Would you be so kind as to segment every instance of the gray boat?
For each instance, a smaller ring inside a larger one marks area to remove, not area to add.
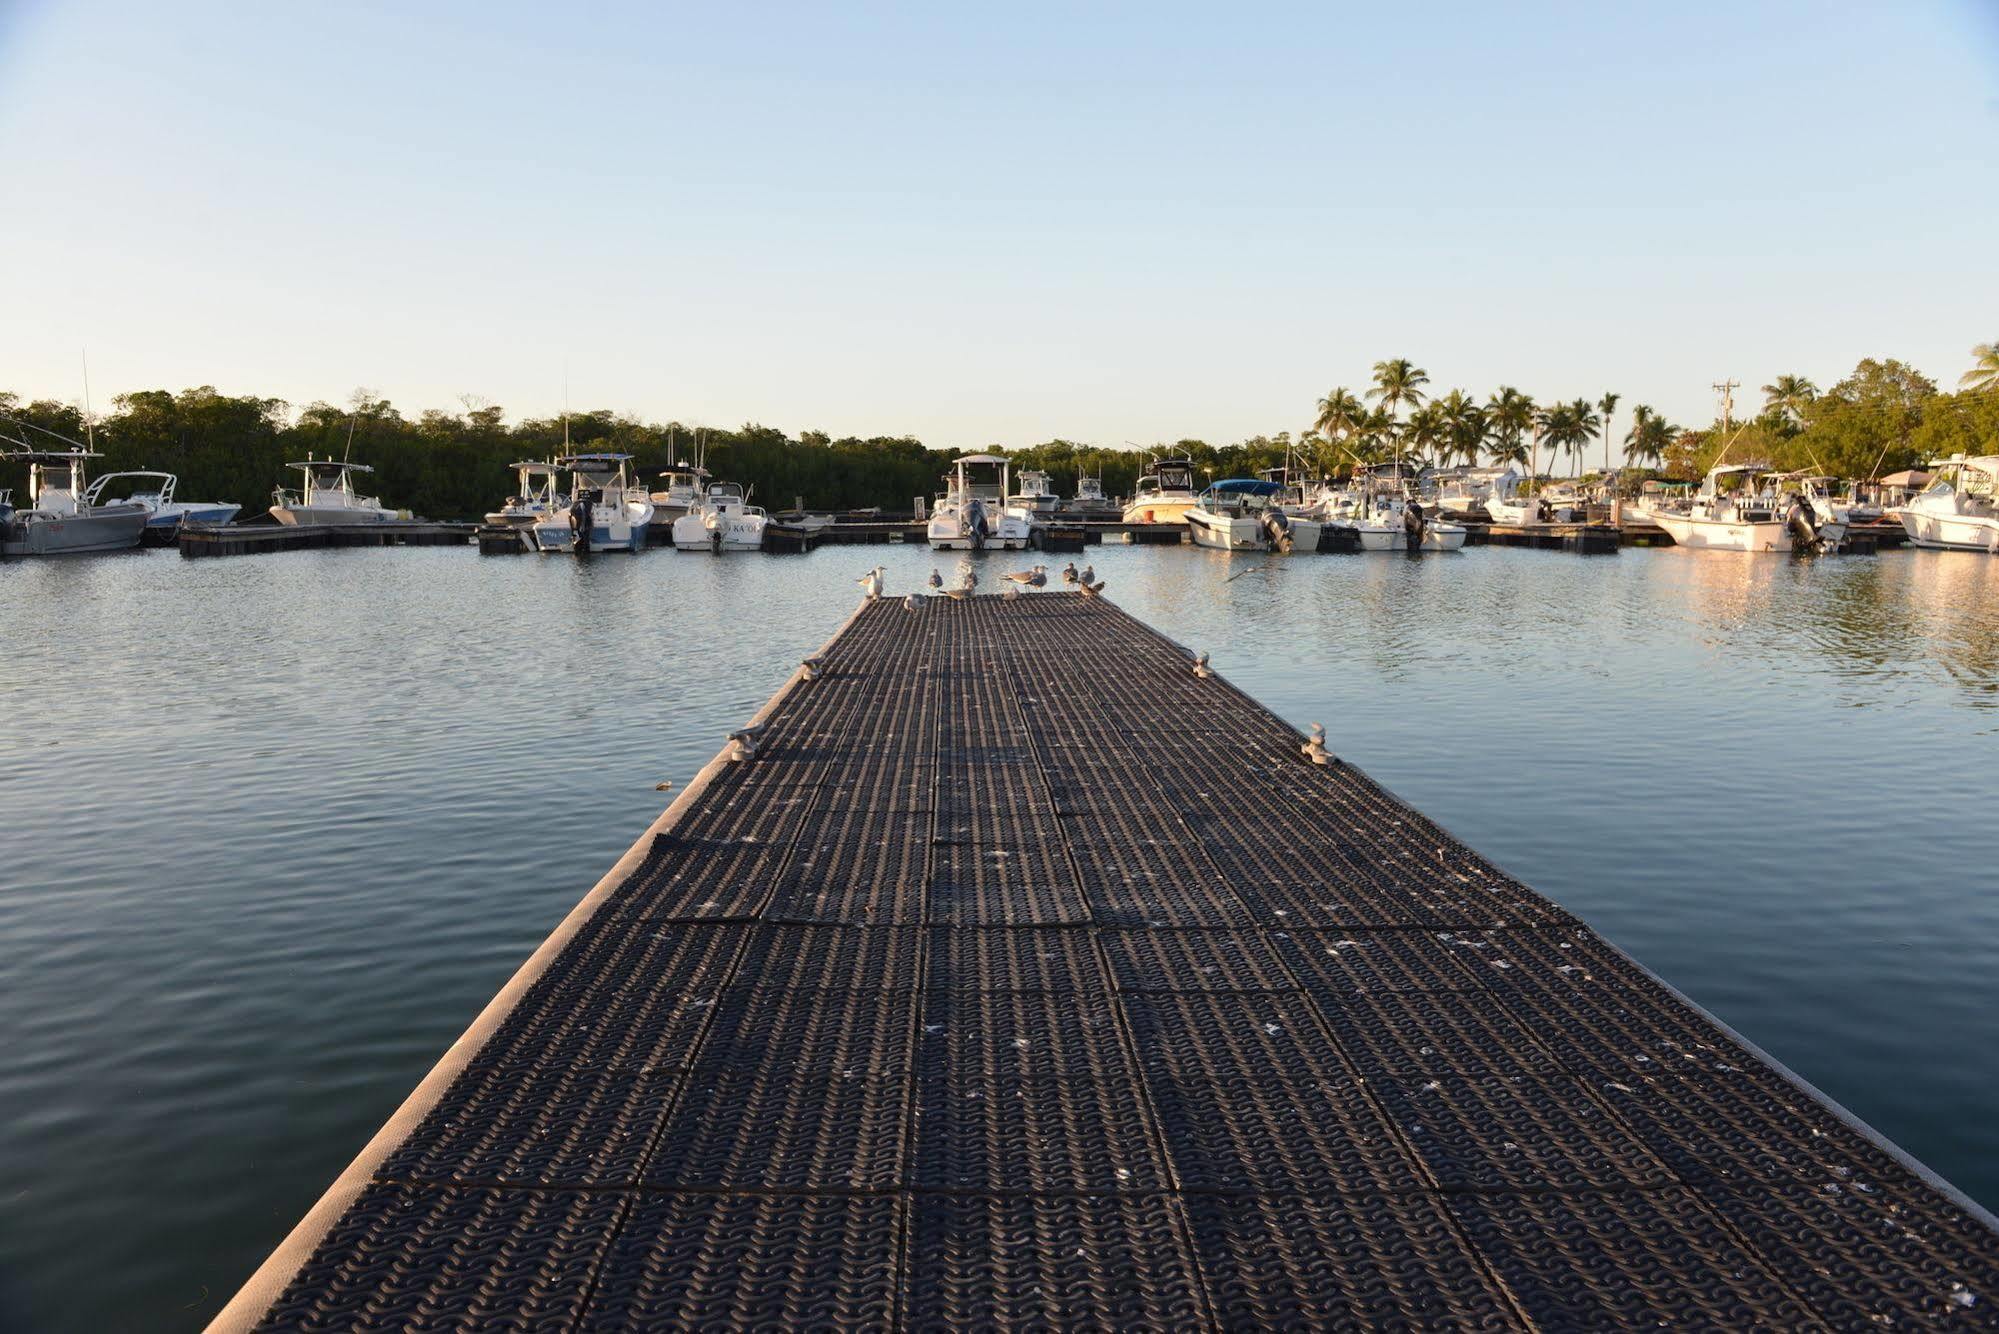
[[[85,460],[102,456],[80,448],[66,451],[19,450],[0,455],[7,462],[28,464],[29,472],[28,508],[15,510],[0,503],[0,556],[75,554],[136,548],[152,512],[147,505],[133,502],[98,505],[86,503]]]

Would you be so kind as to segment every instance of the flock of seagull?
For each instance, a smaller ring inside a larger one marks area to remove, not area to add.
[[[947,588],[941,570],[933,568],[928,579],[930,593],[911,593],[902,598],[906,609],[913,612],[921,609],[928,596],[941,596],[959,602],[973,595],[978,583],[977,571],[968,559],[957,566],[957,583]],[[1025,589],[1041,589],[1048,583],[1048,566],[1038,564],[1027,570],[1004,573],[1001,577],[1006,583],[1002,596],[1009,599],[1019,597]],[[1101,593],[1106,583],[1096,580],[1093,564],[1080,570],[1071,562],[1060,572],[1063,582],[1085,596],[1094,597]],[[876,566],[858,579],[866,600],[874,601],[885,597],[885,567]]]

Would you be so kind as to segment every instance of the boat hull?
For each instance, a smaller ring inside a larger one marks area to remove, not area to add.
[[[1268,539],[1257,520],[1216,515],[1196,508],[1186,512],[1185,521],[1192,543],[1206,548],[1233,551],[1262,550],[1269,545]]]
[[[12,515],[0,529],[0,555],[23,556],[86,554],[136,548],[146,527],[149,511],[137,505],[92,513],[57,517],[29,513]]]
[[[1895,512],[1911,542],[1926,549],[1971,551],[1999,555],[1999,518],[1970,515],[1942,515],[1905,508]]]
[[[288,526],[337,526],[367,524],[387,522],[397,517],[394,512],[379,508],[324,506],[297,506],[284,505],[271,507],[269,513],[278,523]]]
[[[1698,518],[1655,512],[1650,516],[1651,522],[1667,533],[1677,545],[1696,550],[1766,553],[1786,553],[1796,549],[1792,528],[1786,519],[1750,522]],[[1844,536],[1844,525],[1828,522],[1818,529],[1823,541],[1835,546]]]
[[[1362,550],[1372,552],[1406,551],[1411,549],[1407,532],[1400,524],[1363,524],[1354,525]],[[1464,546],[1468,535],[1467,530],[1454,526],[1445,527],[1433,524],[1426,527],[1416,550],[1425,551],[1458,551]]]
[[[1187,513],[1195,507],[1196,501],[1191,498],[1186,500],[1174,500],[1158,499],[1135,502],[1124,509],[1121,516],[1122,522],[1133,525],[1150,524],[1162,524],[1183,525],[1187,523]]]
[[[759,516],[732,517],[710,524],[700,512],[682,514],[671,526],[672,545],[679,551],[740,552],[762,550],[767,521]]]

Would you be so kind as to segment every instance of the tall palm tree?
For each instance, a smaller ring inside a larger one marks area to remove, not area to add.
[[[1531,463],[1530,452],[1520,437],[1535,424],[1535,406],[1530,398],[1513,387],[1502,386],[1489,397],[1486,413],[1492,438],[1493,453],[1501,462],[1527,464]]]
[[[1427,373],[1406,357],[1376,362],[1372,374],[1374,387],[1367,391],[1367,398],[1378,400],[1390,418],[1390,435],[1398,435],[1393,424],[1402,405],[1407,404],[1414,408],[1427,398],[1423,388],[1428,382]]]
[[[1535,408],[1533,415],[1533,430],[1530,451],[1530,481],[1538,476],[1538,446],[1544,439],[1550,441],[1552,451],[1559,451],[1568,437],[1569,404],[1559,403]]]
[[[1793,374],[1776,376],[1772,382],[1761,387],[1767,410],[1779,412],[1792,421],[1802,424],[1804,420],[1804,410],[1817,396],[1817,387],[1809,378]]]
[[[1582,475],[1587,447],[1603,425],[1594,405],[1584,398],[1578,398],[1569,404],[1570,433],[1568,438],[1569,450],[1575,457],[1576,475],[1579,480]]]
[[[1317,403],[1318,411],[1313,428],[1334,439],[1341,439],[1351,434],[1366,415],[1367,408],[1358,397],[1343,387],[1331,391]]]
[[[1626,437],[1626,459],[1633,463],[1649,463],[1655,465],[1663,459],[1665,451],[1675,435],[1675,430],[1648,406],[1641,404],[1633,408],[1633,423]]]
[[[1604,473],[1607,481],[1611,470],[1610,452],[1612,435],[1611,423],[1614,410],[1620,400],[1620,395],[1614,392],[1606,392],[1596,405],[1602,414],[1601,423],[1601,433],[1604,444]]]
[[[1476,466],[1486,438],[1487,426],[1486,416],[1475,400],[1459,389],[1453,389],[1448,395],[1434,401],[1442,420],[1446,446],[1450,457],[1463,460],[1468,466]]]
[[[1999,389],[1999,341],[1983,343],[1973,346],[1974,367],[1960,378],[1960,387],[1982,392]]]

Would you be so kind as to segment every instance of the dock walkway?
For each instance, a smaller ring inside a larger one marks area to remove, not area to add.
[[[224,1313],[217,1328],[1058,1327],[1854,1328],[1877,1321],[1990,1325],[1999,1296],[1999,1238],[1990,1219],[1591,932],[1345,763],[1312,764],[1293,729],[1105,600],[1050,594],[865,604],[568,917]]]

